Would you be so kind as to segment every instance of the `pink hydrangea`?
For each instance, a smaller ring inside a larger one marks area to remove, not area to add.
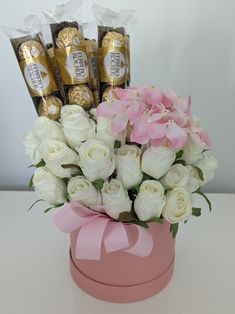
[[[116,88],[115,92],[120,99],[101,103],[97,108],[97,115],[111,118],[112,122],[111,126],[114,133],[122,132],[127,127],[128,123],[132,128],[130,136],[130,141],[140,144],[150,144],[156,146],[162,145],[179,149],[183,147],[186,143],[188,133],[194,133],[194,137],[210,146],[210,141],[207,133],[198,127],[191,113],[191,101],[190,96],[187,101],[179,97],[172,91],[164,91],[153,87],[141,86],[143,87],[124,89]]]

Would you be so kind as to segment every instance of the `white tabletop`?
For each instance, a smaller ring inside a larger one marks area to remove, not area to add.
[[[79,289],[73,282],[69,274],[68,255],[69,245],[68,236],[58,231],[53,224],[52,217],[53,213],[43,214],[41,209],[45,207],[42,202],[38,204],[29,212],[25,212],[36,199],[34,192],[0,192],[1,207],[0,212],[0,314],[136,314],[235,314],[235,194],[209,194],[213,207],[213,212],[209,213],[203,201],[199,200],[198,204],[204,206],[203,215],[199,218],[193,218],[186,224],[181,224],[177,240],[175,271],[172,279],[168,286],[159,294],[147,300],[130,304],[116,304],[108,303],[94,299]]]

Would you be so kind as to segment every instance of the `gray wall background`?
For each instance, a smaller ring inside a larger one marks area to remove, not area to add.
[[[98,0],[97,3],[118,10],[125,8],[135,8],[138,22],[131,30],[131,55],[132,85],[149,84],[173,89],[179,94],[186,97],[191,94],[194,114],[200,116],[204,127],[208,130],[213,142],[213,153],[219,161],[220,167],[217,172],[216,179],[204,189],[211,192],[235,192],[235,169],[234,165],[235,141],[235,23],[234,15],[235,9],[235,0],[149,0],[144,2],[137,0],[102,1]],[[22,138],[31,125],[36,116],[32,103],[19,69],[13,50],[7,37],[0,32],[0,143],[0,190],[27,189],[27,183],[33,170],[27,168],[29,162],[24,153],[24,149],[21,143]],[[41,10],[49,8],[58,2],[51,0],[32,1],[28,0],[0,0],[0,18],[1,24],[19,28],[23,23],[24,17],[30,14],[40,14]],[[82,11],[83,21],[92,21],[93,19],[90,7],[93,1],[85,0]]]

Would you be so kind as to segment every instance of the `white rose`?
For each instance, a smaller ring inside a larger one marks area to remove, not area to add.
[[[154,217],[160,217],[164,206],[165,204],[165,200],[166,198],[164,194],[164,189],[160,182],[159,182],[155,180],[146,180],[141,184],[139,192],[135,200],[134,204],[134,208],[137,215],[140,220],[145,221],[146,221]]]
[[[25,151],[26,155],[30,158],[31,162],[35,165],[39,163],[40,162],[42,158],[39,148],[39,144],[40,144],[39,140],[36,139],[33,134],[32,131],[30,131],[24,136],[23,141],[23,143],[25,147]]]
[[[107,180],[108,178],[113,172],[115,168],[115,158],[114,154],[106,144],[99,140],[95,139],[90,139],[81,145],[78,150],[80,158],[80,165],[82,170],[84,174],[89,180],[93,182],[97,179]]]
[[[173,189],[178,187],[187,188],[187,186],[189,179],[189,171],[186,167],[181,164],[174,164],[169,170],[160,180],[163,185],[166,189]]]
[[[204,181],[201,181],[202,186],[204,184],[205,184],[213,179],[215,175],[215,171],[218,167],[218,161],[211,155],[207,154],[203,153],[205,154],[202,154],[202,158],[194,165],[201,169],[203,173]]]
[[[111,126],[111,119],[107,117],[98,116],[97,119],[97,131],[96,136],[97,138],[102,140],[103,141],[111,148],[113,148],[115,140],[117,140],[121,142],[122,145],[123,143],[124,145],[126,136],[125,132],[120,132],[122,133],[116,134],[112,133]]]
[[[156,179],[158,179],[166,173],[170,168],[174,161],[176,156],[175,151],[174,149],[169,148],[161,146],[157,147],[151,146],[143,153],[141,164],[142,171],[147,174]]]
[[[134,145],[122,145],[117,151],[116,157],[116,161],[117,179],[121,181],[123,186],[128,189],[129,188],[141,183],[141,182],[143,178],[143,174],[141,170],[140,162],[141,150],[138,146]]]
[[[68,183],[67,189],[68,191],[70,200],[79,202],[86,206],[90,207],[92,206],[101,205],[101,196],[99,191],[94,187],[92,183],[83,176],[78,176],[70,179]]]
[[[65,144],[62,142],[55,140],[47,140],[40,144],[40,149],[42,156],[42,157],[45,162],[47,167],[57,176],[61,178],[66,178],[64,177],[70,178],[72,175],[77,173],[77,169],[75,167],[69,168],[63,168],[62,165],[71,164],[78,165],[79,159],[79,158],[78,154],[71,149]]]
[[[37,118],[34,123],[32,128],[32,132],[35,138],[37,138],[41,143],[45,140],[50,139],[58,140],[64,142],[66,142],[62,129],[61,124],[55,121],[51,120],[44,116],[42,116]]]
[[[177,188],[167,193],[166,202],[165,206],[164,206],[162,214],[165,219],[172,224],[181,222],[187,220],[187,219],[192,213],[191,196],[187,190],[183,188]]]
[[[187,186],[187,190],[192,193],[193,192],[197,190],[201,185],[201,184],[198,171],[194,166],[190,165],[186,165],[186,167],[189,171],[189,180]]]
[[[65,182],[54,175],[50,170],[45,167],[41,167],[36,169],[33,178],[33,183],[35,190],[36,193],[50,204],[55,206],[61,204],[65,203],[66,201],[65,194],[66,196],[66,186]]]
[[[181,158],[183,160],[188,164],[195,164],[202,156],[202,151],[207,147],[204,143],[200,145],[195,142],[191,136],[192,135],[188,135],[188,139],[186,144],[183,148],[183,154]]]
[[[127,192],[123,187],[120,181],[116,179],[113,179],[109,182],[105,182],[101,191],[103,205],[108,207],[104,207],[105,212],[111,217],[115,219],[118,219],[120,213],[125,212],[130,212],[131,210],[132,203],[129,197]]]
[[[73,148],[80,146],[82,142],[83,142],[88,139],[94,138],[95,136],[95,122],[91,119],[89,119],[86,113],[82,107],[78,105],[67,105],[62,107],[61,112],[61,124],[62,124],[65,137],[69,145]]]

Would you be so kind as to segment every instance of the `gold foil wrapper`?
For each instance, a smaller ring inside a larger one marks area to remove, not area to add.
[[[85,41],[86,46],[86,50],[88,54],[94,56],[92,55],[97,55],[97,44],[95,40],[89,40],[89,39]]]
[[[51,59],[54,59],[55,58],[55,54],[54,49],[55,48],[51,47],[47,49],[48,54]]]
[[[103,102],[108,101],[119,99],[116,93],[115,94],[115,90],[111,87],[109,87],[105,89],[102,95],[102,100]]]
[[[19,63],[30,93],[32,97],[37,96],[47,96],[58,90],[52,66],[46,54],[43,54],[38,57],[31,57],[23,60]]]
[[[125,36],[118,32],[114,31],[108,31],[103,38],[101,44],[99,60],[100,78],[100,82],[105,82],[113,86],[119,86],[126,83],[127,66],[128,62],[127,58],[126,41]]]
[[[40,56],[45,55],[45,50],[41,43],[35,40],[29,40],[24,42],[19,46],[18,53],[19,58],[21,61],[27,59],[32,58],[36,58]]]
[[[93,90],[92,93],[94,101],[94,104],[96,108],[99,104],[99,90]]]
[[[127,55],[127,73],[126,73],[128,85],[129,85],[131,78],[130,62],[130,41],[129,36],[125,35],[127,36],[124,36],[125,40],[125,44]]]
[[[125,83],[126,82],[127,66],[127,53],[125,47],[114,47],[111,45],[107,47],[101,47],[100,50],[99,63],[100,77],[100,81],[102,82],[106,82],[113,86],[119,86]]]
[[[39,116],[45,116],[53,120],[57,120],[60,118],[60,114],[63,103],[62,102],[58,97],[54,96],[50,96],[42,98],[39,104],[38,110]]]
[[[77,104],[85,108],[90,108],[94,102],[92,93],[91,91],[86,85],[82,84],[83,85],[78,85],[70,88],[68,93],[69,103],[70,104]]]
[[[85,44],[84,37],[81,31],[75,27],[65,27],[59,32],[56,40],[56,44],[58,48],[64,48],[72,46],[80,46]]]
[[[65,85],[73,85],[87,83],[89,82],[89,74],[88,61],[85,47],[72,46],[65,48],[55,48],[55,55],[57,63],[58,68],[61,76],[62,82]]]
[[[95,40],[86,40],[86,49],[89,67],[90,83],[91,88],[95,90],[99,88],[99,57],[97,44]]]

